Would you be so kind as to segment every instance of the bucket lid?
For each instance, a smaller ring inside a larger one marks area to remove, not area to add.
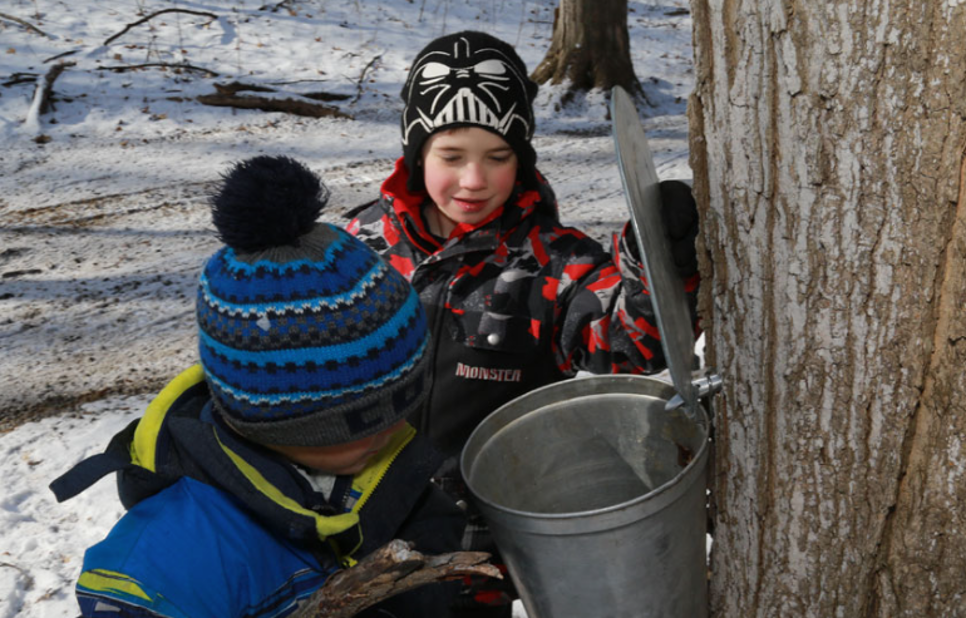
[[[666,361],[673,384],[688,410],[693,413],[697,409],[698,389],[692,382],[691,365],[694,352],[694,339],[689,308],[683,284],[675,269],[671,255],[670,244],[662,219],[659,181],[648,142],[635,105],[629,94],[619,86],[612,89],[610,107],[617,156],[633,229],[637,238]]]

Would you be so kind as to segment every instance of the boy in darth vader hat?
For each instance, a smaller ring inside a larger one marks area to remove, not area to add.
[[[532,141],[535,125],[533,102],[538,90],[513,47],[485,33],[469,31],[442,36],[428,44],[414,60],[401,94],[405,106],[401,121],[403,155],[381,188],[380,198],[351,212],[349,230],[379,252],[415,286],[427,311],[429,327],[434,336],[430,352],[434,381],[428,405],[410,419],[451,458],[436,477],[451,494],[467,498],[455,461],[470,433],[489,413],[510,400],[537,387],[573,377],[579,370],[595,373],[652,373],[665,365],[643,271],[628,224],[615,234],[610,251],[580,231],[561,223],[554,193],[537,167]],[[688,185],[675,180],[661,183],[664,213],[675,261],[693,307],[698,281],[694,243],[697,231],[697,211]],[[510,616],[509,595],[487,587],[464,590],[463,616]],[[483,548],[488,543],[485,526],[471,518],[471,533],[463,540],[466,547]]]

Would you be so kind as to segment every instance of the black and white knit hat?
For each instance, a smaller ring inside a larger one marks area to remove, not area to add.
[[[416,172],[422,148],[428,138],[438,130],[469,126],[481,127],[500,135],[513,149],[519,161],[518,174],[526,187],[535,186],[536,154],[530,142],[535,128],[533,101],[539,86],[529,79],[526,67],[512,46],[488,34],[474,31],[464,31],[435,39],[416,56],[401,94],[405,106],[401,123],[404,160],[410,173],[409,190],[423,190],[423,175]]]
[[[428,358],[426,318],[420,300],[410,284],[370,248],[341,228],[315,221],[329,197],[318,177],[291,158],[262,156],[238,163],[225,175],[219,192],[212,199],[213,222],[226,245],[209,259],[201,276],[197,302],[200,359],[218,412],[241,435],[259,444],[289,446],[325,446],[344,443],[376,434],[410,415],[426,399]]]

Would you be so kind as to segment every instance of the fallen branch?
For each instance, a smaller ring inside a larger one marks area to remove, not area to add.
[[[259,11],[265,11],[276,12],[282,8],[288,8],[290,11],[291,9],[285,5],[290,5],[291,0],[283,0],[273,6],[269,6],[268,4],[262,6],[257,9]]]
[[[7,87],[24,83],[35,83],[40,74],[34,73],[22,73],[18,72],[12,74],[8,79],[0,85]]]
[[[33,106],[36,107],[38,115],[46,114],[53,107],[50,100],[53,90],[53,85],[55,81],[65,69],[71,66],[75,66],[76,62],[62,62],[51,66],[51,67],[45,75],[43,81],[37,85],[39,92],[35,94],[35,97]]]
[[[353,102],[357,101],[361,96],[364,85],[364,81],[367,73],[375,64],[382,56],[382,54],[379,54],[371,59],[363,69],[357,82],[357,94]]]
[[[214,84],[214,87],[217,92],[222,95],[234,95],[242,91],[265,92],[277,92],[274,89],[267,87],[250,84],[246,84],[236,81],[225,84]]]
[[[78,53],[78,52],[82,50],[76,49],[61,53],[51,57],[44,60],[43,61],[45,64],[62,58],[68,56]]]
[[[153,13],[137,21],[127,25],[124,29],[105,40],[102,46],[106,46],[129,31],[133,28],[150,20],[153,18],[166,13],[183,13],[201,16],[208,17],[212,20],[218,19],[218,16],[212,13],[200,11],[196,11],[187,9],[167,8]]]
[[[214,84],[215,91],[222,95],[234,95],[240,92],[247,91],[252,92],[275,93],[279,91],[269,87],[251,84],[247,84],[235,81],[225,84]],[[342,101],[350,99],[352,95],[323,92],[305,93],[298,94],[299,97],[310,99],[317,101]],[[279,85],[284,85],[287,83],[283,82]]]
[[[351,95],[331,93],[322,91],[321,92],[309,93],[304,93],[300,96],[311,99],[321,101],[344,101],[350,99]]]
[[[218,73],[206,68],[180,63],[143,63],[145,64],[131,65],[99,66],[95,70],[108,70],[116,72],[121,72],[133,70],[137,70],[147,68],[170,68],[176,70],[183,70],[200,72],[205,73],[211,77],[219,77]]]
[[[296,115],[317,118],[324,117],[347,118],[351,120],[351,116],[332,106],[294,98],[279,98],[263,96],[218,93],[216,94],[198,96],[197,100],[204,105],[230,107],[242,109],[258,109],[263,111],[288,113]]]
[[[0,13],[0,19],[7,20],[18,24],[29,30],[48,38],[53,39],[54,38],[28,22],[20,18],[10,15],[4,13]]]
[[[350,618],[370,606],[396,595],[428,584],[461,578],[468,575],[502,578],[497,568],[487,563],[490,554],[479,552],[458,552],[433,556],[427,556],[411,549],[410,544],[400,540],[394,540],[371,554],[351,568],[337,573],[330,578],[323,587],[314,593],[308,604],[294,614],[292,618]]]

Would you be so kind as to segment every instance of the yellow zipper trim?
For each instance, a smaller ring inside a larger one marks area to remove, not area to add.
[[[250,483],[259,491],[281,507],[300,515],[311,517],[315,520],[315,527],[320,538],[325,538],[342,532],[358,524],[359,520],[358,513],[350,512],[332,516],[323,516],[311,510],[302,507],[298,502],[287,496],[280,490],[269,482],[257,469],[228,447],[219,439],[217,432],[213,426],[212,430],[219,445]]]
[[[352,488],[361,494],[359,499],[350,511],[357,514],[367,501],[375,489],[385,476],[390,467],[404,447],[416,436],[416,429],[407,423],[404,427],[393,435],[390,441],[367,465],[363,470],[353,478]]]
[[[151,471],[156,473],[156,454],[157,438],[166,414],[177,398],[188,389],[204,380],[204,371],[199,363],[182,372],[171,381],[164,388],[149,404],[143,417],[139,422],[130,446],[130,457],[132,462]]]
[[[394,434],[389,442],[367,465],[364,469],[353,478],[352,490],[359,493],[360,497],[353,506],[349,513],[357,514],[366,503],[402,450],[415,436],[417,432],[410,424],[406,423],[402,429]],[[360,529],[359,544],[342,555],[341,562],[347,568],[354,565],[358,562],[352,556],[363,543],[365,531]]]

